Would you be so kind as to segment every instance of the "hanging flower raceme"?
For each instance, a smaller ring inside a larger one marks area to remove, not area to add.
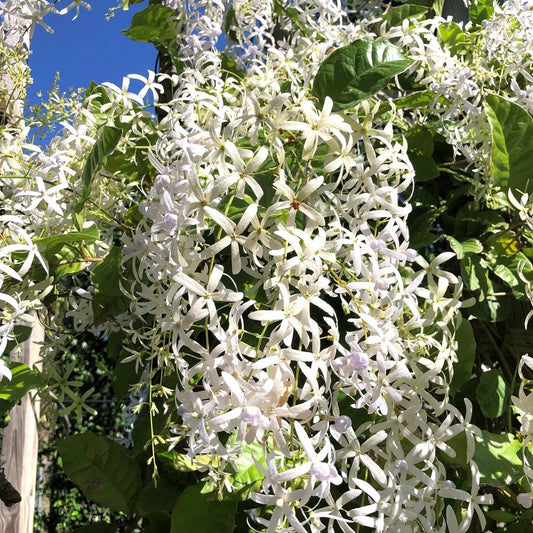
[[[434,510],[445,504],[441,489],[447,482],[441,454],[455,455],[447,442],[459,433],[476,431],[461,425],[461,414],[441,397],[452,372],[455,322],[460,303],[461,284],[455,276],[440,273],[439,265],[450,257],[445,254],[426,270],[418,268],[406,223],[411,206],[404,200],[413,186],[413,171],[403,138],[365,102],[342,113],[334,112],[331,99],[319,104],[306,90],[323,54],[319,46],[303,40],[281,56],[274,48],[239,79],[213,68],[201,83],[194,72],[183,72],[166,120],[172,127],[162,132],[149,158],[159,174],[141,211],[145,218],[128,245],[124,260],[133,268],[131,315],[155,326],[139,329],[138,320],[132,317],[131,330],[149,349],[136,355],[138,361],[160,357],[159,366],[173,359],[180,384],[175,395],[179,419],[173,428],[172,446],[185,442],[189,459],[212,454],[224,462],[210,472],[211,483],[235,491],[232,479],[243,456],[249,455],[261,470],[261,487],[249,496],[264,508],[253,515],[258,524],[275,530],[318,531],[333,523],[370,526],[380,531],[419,521],[434,531],[446,528],[446,519]],[[331,499],[331,486],[340,485],[352,496],[340,508]],[[261,84],[260,79],[277,79],[277,84]]]

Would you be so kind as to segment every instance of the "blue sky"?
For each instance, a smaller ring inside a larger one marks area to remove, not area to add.
[[[37,27],[31,42],[31,54],[29,62],[34,82],[28,91],[29,105],[39,102],[36,95],[39,90],[45,95],[53,82],[56,72],[60,72],[60,87],[64,92],[71,88],[86,87],[93,80],[99,83],[110,81],[120,86],[124,75],[135,73],[145,74],[147,70],[153,70],[157,54],[153,44],[133,42],[120,31],[129,27],[133,14],[147,6],[147,2],[132,6],[128,11],[116,10],[115,16],[107,22],[105,16],[109,8],[117,5],[118,0],[88,0],[92,5],[92,10],[81,9],[78,19],[72,20],[74,12],[62,16],[50,15],[45,20],[54,30],[53,34],[47,33],[41,26]]]

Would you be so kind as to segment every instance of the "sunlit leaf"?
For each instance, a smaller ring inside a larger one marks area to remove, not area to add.
[[[511,189],[520,193],[533,193],[533,151],[526,149],[533,137],[533,119],[527,111],[517,104],[497,95],[493,94],[487,96],[485,102],[485,112],[491,128],[492,141],[491,158],[491,167],[494,183],[504,191]]]
[[[519,455],[522,448],[521,443],[510,434],[494,434],[482,429],[482,438],[476,437],[476,445],[474,455],[474,460],[479,468],[482,483],[497,487],[502,487],[516,481],[520,475],[523,475],[522,461]]]
[[[334,101],[334,109],[342,109],[356,104],[385,88],[391,78],[403,72],[411,65],[412,61],[406,58],[397,47],[383,42],[358,40],[331,53],[321,65],[315,78],[313,88],[313,94],[323,103],[328,96]]]

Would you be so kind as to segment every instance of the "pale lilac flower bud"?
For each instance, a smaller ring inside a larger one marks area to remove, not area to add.
[[[406,472],[408,468],[408,464],[405,460],[401,459],[395,462],[395,468],[401,472]]]
[[[417,256],[417,254],[416,250],[412,249],[409,249],[405,250],[405,257],[408,262],[411,262],[415,260]]]
[[[336,419],[334,425],[336,430],[340,433],[344,433],[352,426],[352,422],[350,418],[346,415],[342,415],[337,418]]]
[[[344,358],[338,358],[334,360],[333,360],[331,364],[332,367],[334,371],[338,373],[341,370],[345,363],[346,362]]]
[[[369,244],[371,249],[376,252],[378,252],[386,248],[386,244],[380,239],[372,239]]]
[[[260,424],[262,415],[261,411],[258,407],[254,406],[248,406],[243,410],[242,414],[241,419],[244,423],[249,424],[253,426],[257,426]]]
[[[460,72],[459,74],[459,78],[462,79],[467,79],[472,77],[474,73],[474,72],[472,69],[468,68],[463,68]]]
[[[338,473],[334,465],[328,463],[320,462],[322,463],[317,463],[312,466],[310,472],[317,480],[322,481],[329,481],[338,477]]]
[[[170,232],[175,229],[177,225],[178,219],[177,215],[176,215],[172,213],[169,213],[165,214],[164,219],[162,224],[163,228],[169,232]]]
[[[368,367],[369,363],[369,359],[367,355],[362,352],[354,351],[347,356],[348,363],[356,370],[362,370]]]
[[[159,175],[155,177],[154,186],[157,192],[161,193],[163,190],[167,189],[171,182],[170,177],[166,175]]]
[[[183,416],[187,411],[186,407],[184,405],[180,405],[177,410],[177,414],[181,416]]]

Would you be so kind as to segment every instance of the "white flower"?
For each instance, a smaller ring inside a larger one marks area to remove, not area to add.
[[[6,379],[11,380],[12,378],[12,373],[11,371],[3,359],[0,356],[0,381],[5,377]]]

